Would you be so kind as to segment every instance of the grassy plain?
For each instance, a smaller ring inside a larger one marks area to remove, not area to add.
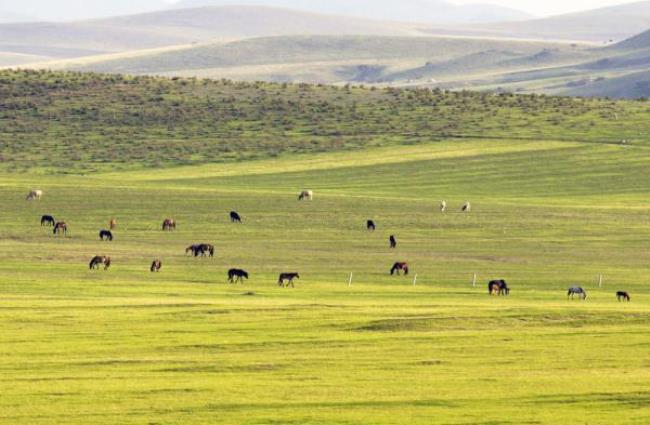
[[[273,159],[157,169],[108,170],[86,176],[45,174],[37,168],[27,173],[5,173],[0,180],[0,422],[10,424],[82,423],[165,424],[177,423],[294,424],[642,424],[650,422],[650,285],[649,148],[642,125],[628,122],[637,140],[630,146],[596,141],[608,138],[607,133],[552,139],[447,139],[415,145],[368,147],[353,151],[282,155]],[[215,243],[218,253],[213,260],[184,257],[185,245],[202,241]],[[56,238],[37,221],[46,212],[71,225],[68,238]],[[505,278],[513,288],[510,298],[488,297],[485,283],[492,278]],[[240,286],[227,285],[224,274],[230,266],[251,271],[251,280]],[[281,271],[300,271],[302,278],[295,289],[279,289],[274,282]],[[388,276],[388,269],[395,260],[409,261],[418,279]],[[114,262],[110,271],[89,272],[87,262],[95,254],[110,254]],[[114,243],[100,242],[96,234],[113,216],[119,220]],[[565,288],[578,282],[590,293],[586,301],[566,301]],[[178,231],[165,234],[158,229],[163,218],[170,216],[179,221]],[[24,202],[27,189],[41,187],[46,195],[41,202]],[[298,203],[296,193],[305,187],[315,190],[315,201]],[[632,303],[617,303],[613,293],[622,288],[632,293]],[[147,268],[154,257],[163,259],[162,273],[152,275]],[[243,225],[231,225],[226,214],[233,209],[243,214]],[[457,212],[465,199],[474,203],[471,215]],[[388,250],[388,234],[398,236],[398,250]],[[440,198],[451,204],[446,215],[436,211]],[[364,230],[368,217],[378,222],[375,234]],[[604,288],[596,286],[597,274],[604,275]],[[475,272],[479,286],[470,285]]]

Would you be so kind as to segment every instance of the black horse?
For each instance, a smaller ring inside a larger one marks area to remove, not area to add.
[[[367,220],[367,230],[371,231],[375,231],[376,229],[376,225],[374,221],[372,220]]]
[[[40,222],[42,227],[46,225],[49,226],[54,226],[55,224],[55,220],[53,216],[49,215],[43,215]]]
[[[396,262],[393,266],[390,271],[390,275],[394,275],[396,272],[398,276],[400,273],[400,271],[404,271],[404,274],[407,275],[409,274],[409,270],[408,263],[404,262]]]
[[[102,241],[113,241],[113,235],[111,231],[107,230],[102,230],[99,232],[99,236]]]
[[[395,249],[397,247],[397,243],[396,239],[394,235],[391,235],[389,238],[390,247],[391,249]]]
[[[288,287],[290,284],[292,288],[293,286],[294,288],[294,279],[300,279],[300,277],[298,273],[283,273],[279,276],[278,284],[279,286]]]
[[[624,301],[630,302],[631,299],[629,294],[627,292],[623,291],[618,291],[616,294],[617,298],[619,302]]]
[[[231,211],[230,214],[230,218],[232,223],[242,223],[242,219],[240,215],[236,212],[235,211]]]
[[[249,279],[249,275],[246,271],[239,269],[230,269],[228,272],[228,282],[233,283],[239,282],[243,283],[243,279]]]
[[[507,285],[506,281],[501,279],[502,280],[494,280],[489,283],[488,287],[490,295],[501,295],[505,296],[509,295],[510,288]]]

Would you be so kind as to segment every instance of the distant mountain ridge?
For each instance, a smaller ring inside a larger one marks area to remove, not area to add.
[[[438,24],[494,22],[510,21],[530,19],[532,16],[518,10],[489,4],[458,5],[442,0],[286,0],[246,0],[245,4],[273,7],[277,7],[321,13],[351,16],[368,19]],[[186,8],[204,6],[224,6],[233,4],[233,0],[182,0],[173,6],[179,8]]]

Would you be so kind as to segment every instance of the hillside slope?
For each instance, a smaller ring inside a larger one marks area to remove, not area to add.
[[[24,71],[0,71],[0,167],[16,171],[32,168],[68,172],[89,172],[109,169],[153,167],[275,157],[288,153],[304,153],[356,149],[372,146],[426,143],[442,139],[477,138],[566,140],[617,144],[622,139],[644,142],[650,128],[644,103],[530,96],[496,95],[467,92],[446,92],[424,89],[410,90],[357,88],[180,79]]]
[[[300,81],[330,83],[351,81],[384,82],[401,80],[391,74],[416,67],[438,64],[437,72],[428,73],[428,78],[439,77],[446,72],[457,74],[460,69],[444,65],[449,61],[463,60],[466,64],[465,72],[480,72],[486,69],[485,59],[501,60],[528,57],[547,50],[571,54],[573,60],[580,55],[580,50],[563,44],[522,42],[498,40],[427,37],[327,36],[287,36],[283,37],[260,38],[217,44],[211,44],[166,52],[146,53],[129,58],[105,59],[100,57],[65,63],[59,66],[76,70],[138,74],[173,74],[209,76],[218,78],[227,77],[242,79],[281,81]],[[503,63],[506,68],[517,68],[517,64]],[[364,75],[364,70],[375,69],[373,75]],[[290,69],[293,64],[299,69]],[[495,54],[502,51],[502,57]]]

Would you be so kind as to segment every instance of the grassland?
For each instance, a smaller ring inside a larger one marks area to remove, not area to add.
[[[62,423],[391,423],[540,423],[641,424],[650,420],[648,351],[650,324],[648,277],[648,148],[560,141],[451,140],[430,144],[311,155],[250,162],[80,176],[4,175],[0,188],[3,222],[0,243],[0,304],[2,392],[0,422],[15,424]],[[41,213],[50,213],[70,224],[70,237],[59,240],[37,224]],[[184,257],[184,246],[201,240],[216,243],[217,255],[212,261]],[[484,282],[495,277],[507,278],[514,290],[508,299],[488,298]],[[249,269],[252,279],[243,286],[227,286],[224,271],[234,266]],[[389,277],[387,270],[394,260],[408,260],[419,279]],[[95,254],[111,254],[114,264],[109,272],[89,272],[86,263]],[[299,271],[303,277],[295,289],[279,289],[274,282],[280,271]],[[113,243],[100,243],[96,233],[114,215],[120,223]],[[564,289],[575,282],[584,285],[590,294],[587,302],[567,302]],[[46,195],[39,204],[22,200],[27,187],[42,187]],[[178,232],[167,234],[158,230],[162,218],[173,215],[179,222]],[[294,193],[305,186],[317,191],[314,202],[297,203]],[[633,303],[618,304],[613,293],[621,288],[632,292]],[[153,276],[147,268],[154,256],[163,259],[163,272]],[[226,214],[234,208],[244,216],[244,225],[231,225]],[[436,202],[445,197],[454,208],[445,215],[436,212]],[[475,204],[469,216],[453,211],[467,198]],[[387,235],[396,234],[401,245],[393,253],[387,248]],[[372,234],[364,229],[365,219],[374,218],[380,227]],[[596,274],[604,275],[604,288],[597,288]],[[473,272],[478,274],[478,287],[471,286]]]
[[[25,108],[3,109],[2,127],[15,126],[1,136],[5,160],[0,181],[0,424],[90,423],[359,424],[646,424],[650,419],[650,362],[649,214],[650,151],[646,103],[576,100],[530,96],[490,96],[428,92],[260,85],[275,102],[259,100],[268,110],[263,120],[253,121],[256,85],[116,78],[41,73],[45,96],[34,95],[36,76],[29,74],[10,86],[22,95],[10,97]],[[110,133],[136,104],[110,103],[110,83],[119,95],[143,100],[160,84],[160,111],[169,99],[182,99],[178,119],[165,135],[171,153],[193,141],[189,128],[210,123],[199,114],[203,107],[186,108],[202,95],[175,97],[176,91],[206,87],[233,96],[238,116],[223,115],[218,125],[244,129],[227,139],[203,138],[204,144],[222,143],[236,152],[284,126],[270,105],[290,105],[281,118],[301,124],[291,133],[298,149],[273,155],[257,147],[258,159],[152,164],[137,150],[148,145],[154,126],[123,124],[132,144],[111,143]],[[72,128],[98,136],[82,146],[91,152],[118,150],[85,169],[75,158],[81,138],[59,136]],[[343,140],[363,140],[355,145],[311,146],[318,129],[334,128],[337,118]],[[95,87],[93,118],[69,119],[84,97],[78,87]],[[218,248],[215,259],[186,258],[183,248],[194,242],[212,242]],[[38,223],[46,212],[70,224],[69,236],[60,239]],[[492,278],[505,278],[513,289],[509,298],[488,297],[485,283]],[[242,286],[227,285],[225,273],[230,266],[248,269],[252,278]],[[296,289],[281,289],[275,283],[279,271],[301,272]],[[88,260],[99,253],[113,258],[110,271],[88,271]],[[337,105],[336,113],[297,114],[325,98]],[[112,216],[119,220],[113,243],[99,241],[98,233]],[[590,294],[586,301],[566,301],[567,286],[582,284]],[[393,261],[410,261],[411,276],[391,277],[387,272]],[[432,131],[425,126],[442,124],[442,114],[459,134]],[[41,188],[46,195],[40,203],[23,200],[29,188]],[[168,216],[179,222],[177,232],[163,233],[158,226]],[[297,202],[297,191],[308,187],[316,192],[313,202]],[[618,289],[631,292],[632,303],[618,303],[613,295]],[[152,275],[147,268],[155,257],[163,261],[162,273]],[[230,224],[227,213],[236,209],[245,219],[242,225]],[[469,215],[457,211],[466,199],[474,205]],[[387,249],[389,234],[397,235],[398,250]],[[436,210],[440,198],[451,204],[445,215]],[[15,159],[22,145],[32,165]],[[369,217],[378,222],[376,233],[364,230]],[[49,156],[39,157],[33,146],[49,146]],[[435,114],[417,104],[436,102]],[[319,114],[321,127],[309,121]]]

